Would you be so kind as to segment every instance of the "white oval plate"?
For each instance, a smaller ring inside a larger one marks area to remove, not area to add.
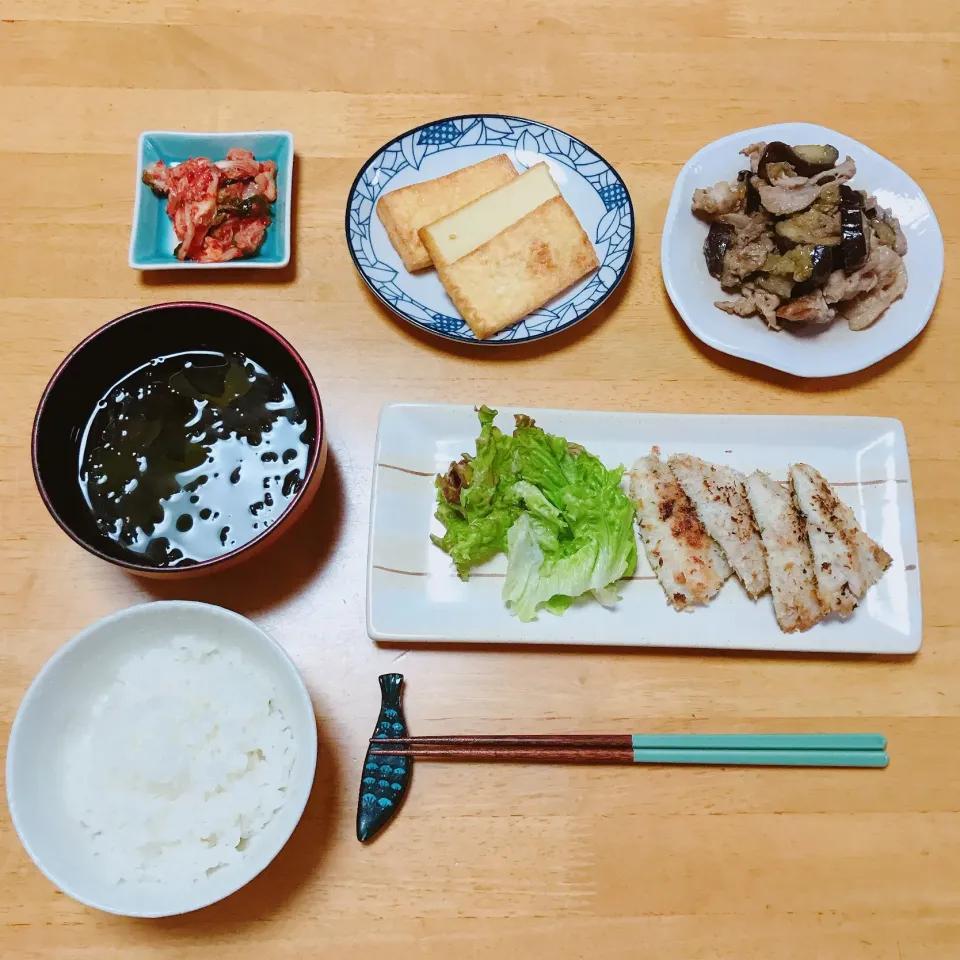
[[[859,142],[827,128],[807,123],[782,123],[751,129],[716,140],[696,153],[680,170],[668,209],[662,235],[661,264],[664,283],[671,300],[687,327],[703,342],[725,353],[802,377],[813,378],[836,376],[862,370],[899,350],[918,335],[931,317],[943,276],[944,251],[942,235],[930,203],[914,180],[896,165]],[[894,211],[909,242],[905,262],[909,276],[907,292],[868,329],[854,333],[841,318],[816,335],[798,336],[787,331],[773,332],[757,317],[739,318],[716,309],[714,301],[728,298],[715,278],[709,276],[701,249],[709,228],[690,211],[694,188],[709,186],[720,180],[733,180],[746,161],[738,152],[747,145],[760,140],[792,143],[831,143],[844,155],[852,156],[858,169],[852,184],[877,197],[879,204]]]
[[[536,340],[560,332],[586,317],[608,297],[626,273],[634,247],[634,217],[631,199],[622,178],[601,156],[574,137],[546,124],[510,116],[486,114],[454,117],[425,124],[403,134],[381,147],[360,169],[348,195],[345,227],[348,247],[355,265],[369,288],[385,306],[415,326],[448,339],[485,345]],[[487,340],[479,341],[458,313],[433,269],[411,274],[404,267],[374,210],[379,196],[385,191],[438,177],[505,152],[520,172],[543,160],[596,248],[601,268],[525,318]]]
[[[846,622],[833,615],[804,633],[784,634],[779,630],[769,595],[752,603],[734,577],[712,603],[691,613],[672,610],[639,542],[636,575],[616,584],[621,600],[610,610],[593,601],[575,604],[560,617],[542,611],[532,623],[512,617],[501,598],[507,558],[500,553],[464,582],[459,578],[449,557],[431,543],[430,534],[443,534],[436,512],[435,476],[474,445],[478,430],[476,409],[466,405],[395,403],[382,407],[375,456],[367,569],[367,631],[373,640],[405,643],[443,643],[561,644],[900,655],[916,653],[922,640],[922,611],[916,525],[909,456],[902,424],[897,420],[871,417],[665,414],[499,408],[498,425],[508,430],[515,413],[527,413],[546,430],[582,444],[609,466],[629,464],[656,443],[667,455],[683,451],[748,472],[759,468],[782,480],[789,462],[805,461],[822,470],[863,526],[893,557],[893,565]]]

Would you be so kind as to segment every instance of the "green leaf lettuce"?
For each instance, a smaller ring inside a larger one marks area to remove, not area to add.
[[[493,424],[498,412],[483,406],[479,412],[481,428],[474,455],[465,454],[446,474],[437,477],[438,505],[436,516],[445,529],[444,537],[432,537],[434,543],[450,555],[461,578],[468,579],[470,569],[505,551],[509,560],[502,598],[522,621],[533,620],[541,607],[559,615],[575,600],[589,592],[605,607],[617,602],[616,581],[635,572],[636,546],[633,530],[634,508],[619,486],[624,468],[609,470],[595,457],[577,445],[543,431],[529,417],[517,416],[515,432],[508,436]]]

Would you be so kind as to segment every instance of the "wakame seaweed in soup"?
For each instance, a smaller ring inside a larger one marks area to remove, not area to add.
[[[194,351],[161,356],[131,372],[111,388],[98,403],[87,424],[80,449],[79,483],[101,533],[137,557],[130,558],[159,567],[182,566],[215,558],[252,540],[277,520],[304,481],[314,439],[312,426],[297,405],[290,388],[246,356],[208,351]]]

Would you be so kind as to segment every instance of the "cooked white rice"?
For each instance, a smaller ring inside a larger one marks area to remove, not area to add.
[[[114,882],[197,882],[245,857],[256,837],[284,805],[296,756],[293,733],[277,705],[275,688],[238,649],[191,637],[179,637],[124,661],[110,687],[77,724],[66,747],[64,793],[69,812],[81,825],[103,870]]]

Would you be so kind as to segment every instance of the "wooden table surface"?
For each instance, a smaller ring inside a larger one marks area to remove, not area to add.
[[[197,598],[223,604],[254,618],[283,643],[303,672],[316,702],[321,738],[318,782],[302,823],[277,861],[249,887],[214,908],[168,921],[134,921],[96,913],[59,894],[30,863],[0,810],[0,956],[12,958],[269,958],[357,956],[447,959],[557,957],[908,960],[960,957],[960,667],[958,413],[960,364],[957,177],[960,7],[935,0],[872,3],[678,0],[453,0],[368,4],[246,0],[0,0],[0,737],[5,742],[20,698],[45,660],[76,631],[100,616],[150,598]],[[905,423],[915,482],[926,627],[922,652],[911,661],[583,650],[547,651],[377,648],[364,632],[364,570],[373,448],[379,405],[394,399],[678,412],[896,415]],[[141,305],[186,297],[221,301],[250,311],[289,336],[314,370],[328,417],[332,452],[319,503],[278,549],[223,577],[172,587],[131,578],[75,547],[48,516],[34,488],[28,454],[30,420],[45,382],[65,353],[95,326]],[[701,145],[740,128],[791,119],[817,121],[865,142],[912,173],[935,205],[947,243],[947,272],[936,313],[922,338],[867,372],[834,381],[802,382],[705,350],[685,332],[661,285],[657,251],[669,193],[680,166]],[[596,317],[549,341],[483,356],[420,335],[379,308],[354,272],[342,234],[346,192],[360,164],[384,141],[419,122],[474,110],[516,113],[559,125],[594,146],[622,172],[636,203],[638,248],[625,288]],[[378,707],[377,673],[404,671],[414,732],[877,729],[889,734],[894,762],[885,774],[749,770],[421,767],[403,812],[375,844],[361,848],[353,833],[360,762]],[[126,266],[136,135],[144,128],[223,129],[290,128],[297,144],[295,265],[279,272],[138,274]]]

